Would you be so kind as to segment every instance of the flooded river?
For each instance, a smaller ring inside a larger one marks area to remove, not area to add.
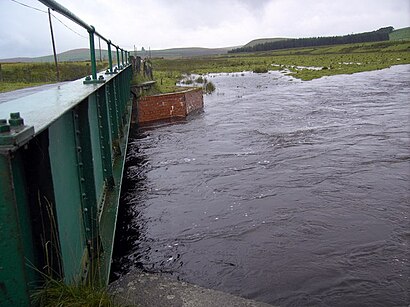
[[[183,122],[159,125],[134,131],[130,139],[118,226],[113,267],[113,278],[136,268],[166,274],[173,278],[281,306],[405,306],[409,305],[410,263],[409,248],[410,230],[410,65],[403,65],[379,71],[329,77],[306,82],[299,81],[274,71],[268,74],[221,74],[207,77],[216,85],[216,92],[205,97],[205,112]]]

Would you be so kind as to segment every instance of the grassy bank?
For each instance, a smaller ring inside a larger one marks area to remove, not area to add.
[[[10,91],[22,88],[57,82],[56,72],[54,64],[50,63],[0,63],[0,92]],[[69,62],[65,63],[59,63],[60,77],[60,81],[68,81],[75,80],[88,75],[91,74],[91,67],[89,62]],[[103,70],[108,66],[107,62],[97,62],[97,70]]]
[[[158,82],[155,86],[155,91],[161,93],[179,90],[174,84],[181,79],[183,75],[195,73],[196,74],[249,71],[262,72],[269,70],[280,70],[287,71],[296,78],[307,81],[320,77],[382,69],[401,64],[410,64],[410,40],[398,40],[373,43],[365,43],[303,48],[252,53],[229,54],[214,56],[202,56],[186,58],[172,59],[157,58],[152,60],[154,71],[154,79]],[[0,71],[0,93],[26,87],[56,82],[55,69],[53,63],[2,63]],[[60,81],[74,80],[90,74],[91,70],[89,62],[69,62],[60,64]],[[98,70],[102,70],[107,66],[107,62],[97,62]]]
[[[172,85],[181,78],[182,74],[188,74],[193,73],[200,74],[226,72],[279,70],[288,69],[294,77],[304,80],[310,80],[321,77],[342,74],[350,74],[358,72],[387,68],[393,65],[410,64],[410,41],[388,41],[386,42],[351,44],[332,46],[317,47],[293,49],[265,52],[234,54],[204,57],[196,57],[181,59],[153,59],[154,75],[157,80],[161,78],[163,83]],[[317,70],[299,68],[294,66],[315,67]]]

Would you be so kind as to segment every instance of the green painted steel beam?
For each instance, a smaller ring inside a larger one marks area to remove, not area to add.
[[[49,125],[64,114],[69,111],[89,96],[100,88],[104,86],[104,84],[95,84],[91,86],[83,84],[83,79],[78,79],[78,80],[57,86],[54,88],[38,92],[32,95],[4,102],[0,104],[0,119],[9,119],[10,113],[19,112],[21,117],[24,118],[25,123],[34,127],[34,136],[39,133],[48,128]],[[106,75],[106,81],[108,82],[116,78],[116,75]]]
[[[1,234],[0,249],[0,306],[29,306],[29,290],[28,283],[29,279],[27,275],[23,237],[19,216],[23,212],[19,212],[19,207],[16,193],[15,192],[15,178],[20,176],[14,172],[17,165],[13,162],[9,154],[4,152],[0,154],[0,204],[0,234]],[[19,191],[22,186],[18,187]]]
[[[105,284],[108,284],[110,274],[112,254],[113,253],[114,239],[118,213],[118,209],[120,197],[123,172],[124,172],[125,157],[131,120],[132,106],[132,101],[129,101],[127,108],[127,123],[124,127],[123,134],[124,135],[119,141],[120,151],[124,154],[116,157],[113,163],[113,175],[115,186],[111,190],[107,192],[106,199],[103,212],[102,211],[100,222],[100,231],[102,243],[104,247],[104,252],[101,261],[101,269],[100,273],[105,281]]]
[[[0,242],[1,263],[11,264],[6,268],[0,266],[0,296],[1,304],[27,306],[29,284],[37,279],[26,266],[26,258],[36,266],[35,253],[31,236],[33,229],[30,225],[30,208],[35,208],[26,195],[25,165],[30,155],[19,155],[25,144],[34,151],[36,147],[30,147],[30,141],[47,140],[45,150],[49,165],[51,179],[45,183],[53,193],[56,220],[63,271],[66,281],[80,280],[90,267],[99,266],[98,273],[104,283],[108,282],[124,159],[132,105],[130,97],[130,82],[132,78],[132,65],[125,65],[123,70],[114,75],[107,75],[107,82],[103,84],[85,85],[79,80],[26,97],[0,104],[0,139],[15,133],[14,141],[0,145],[0,172],[2,180],[0,184],[0,202],[7,205],[0,207],[0,230],[7,239]],[[99,254],[103,246],[102,262],[94,262],[90,256]]]
[[[56,210],[55,221],[58,226],[58,233],[61,258],[65,280],[68,282],[77,282],[82,280],[85,276],[82,260],[87,253],[84,222],[83,217],[82,195],[80,187],[80,178],[77,163],[76,131],[74,125],[74,120],[72,112],[67,112],[48,127],[49,143],[48,153],[49,153],[55,203]]]
[[[112,142],[109,123],[110,119],[108,112],[107,97],[106,89],[100,89],[97,93],[97,109],[98,123],[100,139],[100,147],[103,167],[104,179],[107,186],[110,190],[114,185],[112,162],[113,161],[111,147]]]
[[[85,100],[73,110],[74,126],[76,137],[77,161],[81,194],[81,201],[83,205],[83,213],[85,228],[85,234],[89,251],[90,257],[96,257],[99,248],[97,215],[98,211],[97,204],[97,198],[95,186],[94,163],[93,164],[94,159],[92,149],[92,144],[89,121],[88,106],[89,101]]]

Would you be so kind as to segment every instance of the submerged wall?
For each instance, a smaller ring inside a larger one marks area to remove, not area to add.
[[[196,88],[181,92],[150,96],[146,96],[139,99],[133,109],[138,111],[133,116],[132,122],[141,124],[159,120],[162,120],[176,118],[183,118],[194,112],[199,111],[203,109],[203,93],[201,88]]]

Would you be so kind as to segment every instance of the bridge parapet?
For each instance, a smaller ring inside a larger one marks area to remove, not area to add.
[[[21,306],[29,305],[29,291],[39,279],[38,272],[64,278],[66,282],[78,282],[90,276],[99,276],[104,283],[108,280],[125,153],[131,113],[130,84],[132,77],[132,66],[126,64],[118,73],[104,75],[104,83],[84,84],[83,79],[0,104],[0,253],[0,305]]]

